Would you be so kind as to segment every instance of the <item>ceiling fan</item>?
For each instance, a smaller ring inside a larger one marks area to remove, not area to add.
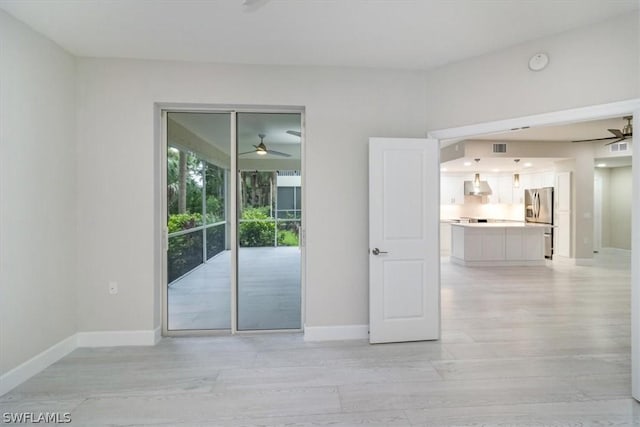
[[[622,130],[618,129],[608,129],[608,131],[614,135],[613,137],[601,138],[580,140],[572,141],[573,142],[587,142],[594,141],[609,140],[614,139],[614,141],[609,142],[605,144],[605,146],[613,144],[627,139],[633,137],[632,120],[633,116],[625,116],[624,119],[627,120],[627,124],[623,128]]]
[[[260,142],[257,146],[253,144],[254,150],[237,154],[240,155],[244,155],[254,153],[260,155],[264,155],[268,154],[277,156],[286,157],[291,157],[291,155],[286,153],[268,149],[267,148],[263,141],[266,135],[264,134],[259,134]]]
[[[299,137],[301,137],[301,132],[299,131],[291,130],[287,130],[286,133],[292,135]]]

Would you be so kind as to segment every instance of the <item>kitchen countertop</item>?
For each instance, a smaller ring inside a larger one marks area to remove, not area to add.
[[[483,223],[521,223],[525,222],[521,220],[501,219],[497,219],[491,218],[492,219],[484,218],[482,220]],[[466,218],[462,219],[458,218],[441,218],[440,221],[442,223],[464,223],[477,222],[477,220],[470,221],[470,220]]]
[[[556,226],[548,224],[528,223],[522,222],[499,222],[477,223],[463,223],[451,222],[451,226],[456,226],[474,228],[552,228],[558,227]]]

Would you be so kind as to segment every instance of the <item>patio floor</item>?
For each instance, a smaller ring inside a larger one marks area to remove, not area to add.
[[[239,255],[238,330],[285,329],[297,329],[301,327],[300,251],[298,247],[262,247],[258,248],[240,248]],[[173,283],[168,289],[168,330],[230,329],[230,251],[224,251]]]

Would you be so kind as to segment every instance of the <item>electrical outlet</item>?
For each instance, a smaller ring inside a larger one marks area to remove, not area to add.
[[[109,294],[114,295],[118,293],[118,283],[114,281],[110,281],[112,282],[109,282],[108,287]]]

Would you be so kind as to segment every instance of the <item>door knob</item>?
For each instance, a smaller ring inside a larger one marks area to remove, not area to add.
[[[374,248],[372,251],[373,255],[385,254],[389,252],[384,251],[380,251],[378,248]]]

